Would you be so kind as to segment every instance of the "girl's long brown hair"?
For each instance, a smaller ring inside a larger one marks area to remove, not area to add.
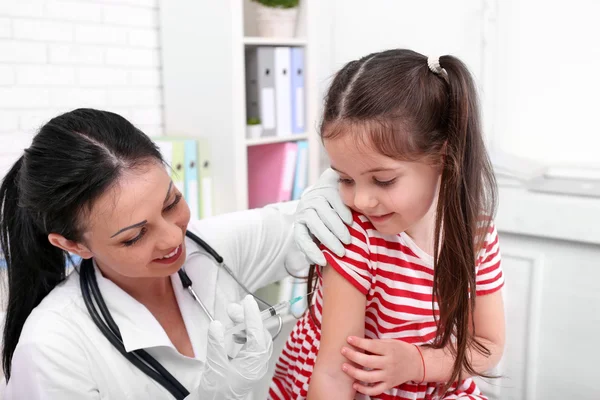
[[[408,160],[425,160],[440,166],[442,171],[435,223],[433,302],[438,301],[439,313],[437,335],[432,346],[438,348],[449,347],[456,357],[451,377],[446,388],[460,378],[462,372],[472,375],[483,375],[475,371],[468,356],[469,347],[489,357],[490,351],[475,339],[473,316],[476,293],[475,265],[496,208],[496,185],[490,161],[485,148],[481,127],[476,87],[466,66],[454,56],[442,56],[439,60],[444,72],[437,74],[428,69],[427,57],[409,50],[397,49],[372,54],[347,64],[336,75],[326,96],[321,131],[322,140],[332,139],[341,135],[353,134],[357,140],[374,147],[379,153],[395,159]],[[315,270],[312,266],[309,273],[308,292],[312,291],[316,277]]]

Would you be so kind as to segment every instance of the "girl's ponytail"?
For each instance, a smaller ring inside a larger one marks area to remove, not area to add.
[[[483,245],[495,208],[495,181],[491,164],[486,152],[481,131],[476,87],[466,66],[454,56],[442,56],[439,61],[441,79],[445,79],[448,86],[447,135],[438,205],[437,210],[435,252],[438,256],[434,270],[433,290],[439,307],[439,330],[434,347],[445,347],[450,344],[455,353],[456,358],[450,383],[457,381],[463,372],[473,375],[479,375],[473,368],[467,350],[473,346],[480,353],[490,355],[489,350],[474,339],[473,311],[475,306],[476,288],[475,268],[477,255]]]
[[[321,128],[321,136],[325,141],[344,135],[357,135],[382,155],[402,161],[421,161],[441,170],[440,188],[436,210],[434,252],[435,257],[432,308],[438,303],[439,313],[437,335],[432,345],[437,348],[448,347],[456,354],[449,386],[460,378],[463,372],[473,375],[481,375],[474,371],[470,359],[470,350],[490,355],[489,351],[475,340],[473,319],[476,291],[476,257],[483,244],[495,211],[496,187],[492,168],[483,142],[475,84],[466,66],[455,57],[430,58],[407,49],[393,49],[369,55],[347,64],[335,77],[327,94]]]

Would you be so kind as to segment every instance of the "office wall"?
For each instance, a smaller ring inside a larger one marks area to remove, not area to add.
[[[495,2],[495,17],[490,26],[490,45],[487,54],[490,68],[496,79],[492,82],[496,96],[494,143],[498,148],[548,164],[574,166],[596,170],[595,176],[600,177],[600,159],[597,152],[600,142],[597,119],[600,87],[600,48],[597,44],[600,31],[597,19],[600,14],[600,3],[592,0],[582,0],[549,2],[540,0],[508,0]]]
[[[461,2],[459,7],[456,3],[437,0],[419,1],[371,0],[366,7],[364,1],[356,0],[332,0],[321,4],[321,12],[316,23],[319,27],[322,39],[320,45],[318,78],[320,97],[323,98],[334,74],[348,62],[373,52],[395,48],[409,48],[426,55],[453,55],[462,59],[477,78],[483,81],[483,47],[484,15],[487,3],[481,0],[472,0]],[[321,169],[326,168],[329,164],[326,155],[321,153]],[[481,83],[479,87],[483,101],[487,101],[485,92]]]
[[[1,0],[0,8],[0,176],[3,176],[9,166],[29,143],[37,128],[51,117],[77,107],[92,107],[115,111],[128,118],[146,132],[153,135],[162,133],[162,108],[158,35],[157,0]]]

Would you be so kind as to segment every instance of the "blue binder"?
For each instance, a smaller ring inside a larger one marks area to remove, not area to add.
[[[292,200],[298,200],[305,189],[307,185],[308,171],[308,141],[298,141],[297,152],[296,166],[292,194]]]
[[[305,103],[304,80],[304,49],[299,47],[291,48],[291,104],[292,108],[291,112],[292,126],[292,133],[304,133],[306,129],[305,126]]]

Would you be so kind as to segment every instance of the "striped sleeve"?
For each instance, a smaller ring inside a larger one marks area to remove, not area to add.
[[[502,288],[504,284],[504,277],[501,265],[501,255],[499,247],[498,235],[495,225],[492,223],[487,234],[484,247],[481,251],[477,261],[476,288],[476,295],[480,296],[493,293]]]
[[[339,273],[362,293],[366,295],[369,291],[371,286],[373,274],[370,259],[370,254],[368,244],[368,238],[366,230],[366,224],[361,220],[359,215],[354,213],[354,219],[353,223],[349,228],[351,236],[351,243],[345,246],[345,253],[344,257],[339,257],[323,246],[321,248],[328,264]]]

